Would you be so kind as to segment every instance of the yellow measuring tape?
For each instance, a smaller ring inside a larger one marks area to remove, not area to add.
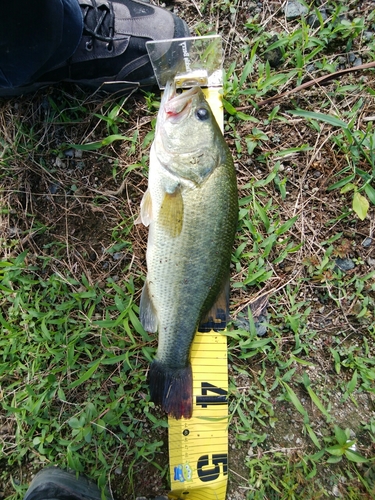
[[[227,343],[226,336],[216,332],[212,331],[207,333],[196,333],[191,350],[191,361],[193,376],[193,413],[191,418],[178,420],[172,418],[168,418],[169,430],[169,455],[171,486],[171,491],[168,496],[170,500],[225,500],[226,494],[228,474],[228,407],[227,400],[228,382],[227,359]],[[204,92],[217,121],[223,132],[223,112],[221,98],[218,89],[208,88]]]

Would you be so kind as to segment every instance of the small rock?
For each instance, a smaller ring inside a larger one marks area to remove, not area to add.
[[[367,263],[370,267],[374,267],[375,269],[375,259],[374,259],[370,257],[367,259]]]
[[[266,325],[267,318],[263,315],[259,316],[257,323],[256,321],[255,323],[255,327],[257,335],[258,336],[262,337],[263,336],[267,333],[267,323]]]
[[[350,63],[354,63],[355,59],[356,61],[356,56],[355,54],[351,52],[351,53],[348,54],[348,59]]]
[[[315,64],[311,63],[312,64],[308,64],[306,67],[306,71],[310,73],[314,72],[316,69],[316,68]]]
[[[370,237],[366,237],[364,241],[362,242],[362,246],[366,248],[370,247],[371,243],[372,245],[373,239]]]
[[[20,229],[16,227],[9,227],[8,230],[9,236],[12,237],[16,236],[16,237],[20,235]]]
[[[267,332],[267,317],[262,314],[255,319],[254,324],[257,336],[263,337]],[[248,316],[240,313],[234,322],[235,327],[246,331],[250,331],[250,324]]]
[[[256,7],[256,2],[252,1],[248,2],[248,4],[247,9],[248,7],[250,14]]]
[[[74,151],[73,149],[69,149],[65,151],[64,154],[67,158],[73,158],[74,156]]]
[[[332,494],[336,497],[340,497],[341,495],[340,491],[337,485],[334,485],[332,489]]]
[[[248,318],[243,315],[239,314],[234,322],[235,327],[238,329],[249,330],[249,322]]]
[[[301,4],[296,0],[292,1],[288,1],[285,8],[285,15],[287,19],[287,20],[294,19],[300,17],[304,15],[308,12],[308,8]]]
[[[113,260],[115,260],[116,261],[121,259],[124,255],[122,252],[115,252],[112,256]]]
[[[362,58],[361,57],[357,57],[353,63],[353,67],[359,66],[363,64]]]
[[[337,258],[335,262],[337,267],[341,270],[345,272],[346,272],[354,268],[355,266],[354,262],[350,259],[348,258],[340,259],[342,258]]]
[[[370,41],[374,37],[374,33],[370,31],[364,31],[363,33],[363,37],[365,40],[366,41]]]
[[[65,163],[58,157],[56,157],[54,164],[54,166],[59,167],[57,168],[65,167]]]
[[[280,47],[277,47],[264,53],[264,57],[266,61],[268,61],[271,67],[273,68],[277,68],[283,61],[283,55],[281,50]],[[269,43],[269,47],[273,44],[278,41],[278,36],[274,35],[271,39]]]
[[[56,194],[60,186],[60,184],[58,183],[54,184],[50,184],[48,189],[51,194]]]
[[[317,15],[315,13],[313,14],[312,14],[307,18],[307,22],[312,28],[316,28],[320,27],[320,21]],[[328,17],[325,9],[323,8],[318,12],[320,12],[323,22],[327,20],[327,16]]]

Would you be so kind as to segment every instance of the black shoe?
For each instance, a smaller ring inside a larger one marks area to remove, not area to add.
[[[68,61],[41,75],[34,81],[21,87],[0,89],[0,97],[19,95],[36,90],[41,87],[64,81],[71,82],[93,89],[99,89],[109,92],[126,93],[134,89],[152,87],[156,82],[146,47],[146,42],[160,40],[189,37],[190,33],[185,22],[169,11],[138,0],[78,0],[82,11],[84,23],[83,36],[77,49]]]
[[[36,474],[29,487],[25,495],[24,500],[102,500],[101,492],[95,483],[82,476],[77,477],[75,473],[68,472],[55,467],[49,467]],[[107,500],[111,499],[109,492],[105,497]]]

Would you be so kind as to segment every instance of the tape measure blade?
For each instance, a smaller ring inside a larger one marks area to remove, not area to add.
[[[193,372],[193,414],[191,419],[169,419],[169,450],[171,485],[171,490],[170,498],[198,500],[225,500],[228,472],[228,415],[227,394],[228,388],[227,365],[227,349],[226,336],[212,331],[208,333],[196,333],[191,351],[191,360]]]

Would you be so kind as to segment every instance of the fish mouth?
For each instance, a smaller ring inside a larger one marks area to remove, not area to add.
[[[198,94],[200,87],[197,85],[184,92],[177,94],[175,84],[170,82],[166,86],[164,94],[163,104],[166,118],[174,120],[172,122],[178,121],[182,118],[188,114],[191,108],[193,97]]]

